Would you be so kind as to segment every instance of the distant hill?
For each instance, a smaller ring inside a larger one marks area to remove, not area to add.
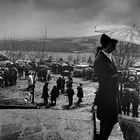
[[[0,51],[9,51],[7,50],[16,51],[41,51],[58,52],[71,52],[76,51],[89,52],[94,51],[94,50],[98,44],[99,36],[88,36],[86,37],[76,37],[58,38],[50,38],[46,40],[42,39],[24,40],[12,40],[14,39],[8,40],[1,40],[0,43]]]

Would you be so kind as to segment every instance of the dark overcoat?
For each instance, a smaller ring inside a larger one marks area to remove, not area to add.
[[[73,97],[74,93],[74,90],[72,88],[68,88],[66,91],[68,98],[71,97],[69,98]]]
[[[54,99],[58,98],[59,94],[59,89],[58,88],[54,86],[51,92],[51,100],[56,100]]]
[[[115,65],[101,50],[96,57],[94,63],[94,70],[95,74],[98,78],[99,82],[99,86],[98,91],[96,95],[97,99],[97,117],[99,120],[106,121],[117,121],[118,113],[117,92],[118,94],[118,81],[117,70]]]
[[[77,95],[78,98],[83,98],[83,91],[82,87],[78,86],[77,89],[78,90]]]
[[[43,88],[42,98],[48,98],[49,97],[48,92],[49,88],[48,90],[48,86],[44,85]]]

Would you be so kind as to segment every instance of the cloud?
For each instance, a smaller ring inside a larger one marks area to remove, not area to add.
[[[138,0],[82,0],[0,0],[0,28],[1,26],[0,36],[6,34],[10,34],[14,32],[18,34],[22,34],[33,35],[40,34],[41,31],[47,27],[48,29],[48,33],[50,36],[83,35],[92,34],[91,30],[94,25],[105,24],[125,24],[132,25],[134,24],[139,25],[140,23],[139,17],[140,13],[139,6],[140,8],[140,1]]]

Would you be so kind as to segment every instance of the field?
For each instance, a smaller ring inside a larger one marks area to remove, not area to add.
[[[74,78],[73,81],[74,79],[73,87],[75,92],[74,99],[74,104],[76,104],[77,100],[77,95],[76,97],[77,90],[78,89],[76,89],[80,82],[84,83],[83,84],[84,96],[83,101],[80,106],[80,107],[73,106],[72,108],[68,110],[63,107],[68,104],[68,100],[66,95],[60,94],[59,98],[58,98],[56,106],[48,108],[47,110],[43,105],[42,107],[41,105],[39,109],[27,111],[28,110],[21,110],[17,109],[17,111],[15,110],[6,111],[1,111],[2,116],[7,118],[7,122],[5,119],[1,119],[1,123],[3,124],[12,123],[12,120],[18,120],[19,123],[23,125],[23,123],[28,121],[29,118],[29,120],[36,119],[40,122],[42,117],[48,113],[51,112],[53,116],[50,114],[47,115],[50,116],[50,120],[52,121],[51,125],[53,125],[53,130],[54,129],[56,129],[56,127],[53,123],[53,117],[55,119],[58,114],[54,113],[56,112],[60,115],[57,119],[62,118],[65,116],[72,116],[64,119],[70,119],[70,123],[63,123],[59,125],[63,128],[65,128],[67,124],[68,126],[69,124],[70,135],[74,136],[74,132],[79,133],[76,131],[79,130],[83,132],[85,136],[86,136],[90,139],[92,139],[92,134],[87,132],[88,129],[88,131],[92,131],[92,124],[91,126],[92,119],[86,118],[90,120],[87,120],[83,126],[87,128],[81,130],[81,123],[85,122],[83,120],[80,124],[76,122],[78,118],[76,120],[77,115],[81,113],[82,113],[81,120],[85,118],[85,117],[89,115],[91,116],[91,109],[94,98],[94,93],[98,85],[97,84],[90,81],[84,81],[80,78]],[[14,105],[14,104],[23,105],[27,104],[30,105],[32,101],[28,101],[27,102],[26,97],[28,97],[28,92],[23,90],[28,87],[27,86],[27,79],[26,81],[24,77],[21,77],[17,82],[16,86],[12,86],[7,88],[2,88],[0,91],[1,103],[5,104]],[[39,81],[36,81],[35,94],[35,103],[43,103],[43,99],[41,98],[42,92],[42,90],[44,83]],[[122,138],[122,134],[118,125],[118,123],[114,128],[110,137],[110,140],[123,140]],[[53,75],[52,73],[52,79],[49,84],[49,92],[50,94],[52,88],[56,83],[56,81],[60,75]],[[99,121],[97,121],[97,126],[99,132]],[[29,124],[27,125],[23,127],[29,127]],[[41,115],[41,111],[45,113]],[[8,133],[10,128],[7,128],[8,130],[7,129]],[[72,133],[73,129],[77,129],[73,132]],[[32,118],[28,117],[32,115]],[[16,113],[17,114],[19,115],[17,117]],[[67,77],[65,77],[66,79],[67,81]],[[11,115],[11,119],[9,118]],[[41,116],[38,115],[40,114]],[[71,121],[73,120],[74,122]],[[73,123],[75,124],[70,124]]]

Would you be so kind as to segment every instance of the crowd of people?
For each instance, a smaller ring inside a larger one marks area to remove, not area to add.
[[[49,86],[49,80],[46,80],[44,83],[42,91],[42,96],[40,97],[42,97],[44,101],[44,105],[45,107],[54,106],[56,105],[57,99],[61,93],[62,94],[63,94],[67,96],[68,98],[68,102],[69,102],[67,106],[68,106],[68,108],[72,106],[73,104],[73,97],[75,93],[73,89],[73,79],[70,75],[69,77],[68,75],[67,82],[64,76],[61,77],[59,77],[56,81],[56,85],[55,83],[53,87],[50,92],[49,94],[49,90],[50,90],[48,86]],[[30,91],[31,95],[30,93],[30,101],[32,98],[32,103],[34,103],[34,96],[35,80],[35,74],[30,72],[28,74],[28,85],[27,90]],[[80,84],[77,87],[77,97],[78,99],[77,102],[78,107],[82,101],[83,96],[83,92],[82,83],[78,83]]]
[[[0,87],[5,87],[15,85],[17,81],[17,69],[15,67],[11,66],[6,66],[8,67],[0,67]]]
[[[57,98],[58,98],[60,94],[65,94],[68,98],[68,107],[71,107],[73,104],[73,96],[75,93],[73,89],[73,80],[71,76],[68,76],[68,80],[66,82],[64,77],[63,75],[63,77],[59,77],[56,82],[56,83],[52,89],[50,93],[50,98],[51,96],[50,100],[50,102],[51,100],[50,105],[48,100],[49,98],[48,87],[49,83],[50,82],[46,81],[43,87],[43,90],[42,97],[44,100],[44,105],[47,106],[49,105],[54,106],[56,105]],[[81,82],[77,88],[77,99],[78,97],[77,105],[78,105],[82,102],[83,94],[82,84]]]

